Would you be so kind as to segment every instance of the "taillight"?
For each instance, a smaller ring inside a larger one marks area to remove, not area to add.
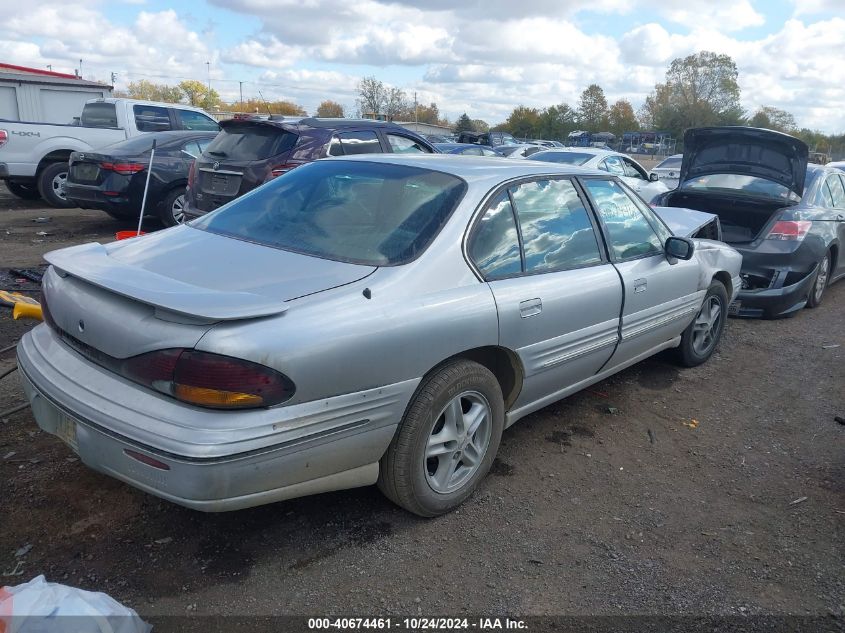
[[[6,130],[0,130],[0,147],[2,147],[7,142],[8,138],[8,134]]]
[[[180,349],[167,349],[140,355],[123,361],[119,372],[127,378],[188,403],[210,408],[228,409],[266,407],[285,402],[293,396],[295,387],[291,380],[279,372],[259,364],[236,358],[200,351]]]
[[[266,182],[284,174],[293,169],[299,166],[302,163],[294,162],[288,162],[272,167],[268,175],[265,180]]]
[[[130,163],[100,162],[100,168],[108,171],[112,171],[124,175],[129,175],[137,173],[145,169],[146,165],[138,163]]]
[[[196,161],[192,161],[189,168],[188,177],[187,187],[190,188],[193,184],[195,179],[196,165]]]
[[[809,231],[812,225],[811,221],[780,220],[776,222],[765,239],[789,241],[802,241]]]

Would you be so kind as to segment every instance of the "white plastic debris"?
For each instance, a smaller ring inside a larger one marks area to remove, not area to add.
[[[153,627],[141,620],[135,611],[122,605],[104,593],[87,591],[56,583],[46,582],[45,577],[41,575],[28,582],[17,586],[0,588],[0,630],[9,633],[149,633]]]

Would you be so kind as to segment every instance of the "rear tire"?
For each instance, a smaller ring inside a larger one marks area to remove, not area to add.
[[[676,350],[677,359],[682,366],[691,367],[699,365],[707,361],[716,349],[725,326],[727,314],[728,296],[725,286],[719,281],[713,280],[705,296],[700,309],[695,318],[683,333],[680,345]]]
[[[806,307],[810,308],[814,308],[821,304],[825,290],[829,282],[830,274],[831,252],[827,251],[819,264],[815,279],[807,300]]]
[[[184,187],[176,187],[170,191],[160,204],[158,214],[161,221],[166,227],[172,227],[184,223],[185,219],[184,212],[184,208],[186,196],[186,191]]]
[[[445,364],[433,372],[418,388],[394,437],[380,464],[378,485],[382,492],[396,504],[415,514],[425,517],[439,516],[456,508],[471,495],[488,472],[497,452],[504,426],[504,407],[501,389],[494,375],[486,368],[474,362],[460,359]]]
[[[65,191],[65,185],[68,173],[68,164],[65,162],[58,162],[47,165],[38,177],[38,190],[42,198],[51,206],[57,208],[70,208],[76,206],[74,203],[67,199]]]
[[[24,184],[8,181],[6,181],[6,187],[12,194],[19,198],[26,200],[37,200],[41,197],[36,185],[32,184]]]

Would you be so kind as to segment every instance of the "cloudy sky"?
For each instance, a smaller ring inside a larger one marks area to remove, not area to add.
[[[750,112],[763,104],[791,110],[800,125],[837,134],[845,131],[845,0],[60,0],[0,0],[4,21],[0,36],[0,61],[72,72],[82,59],[82,75],[107,81],[115,71],[118,89],[137,79],[174,84],[185,78],[208,79],[223,98],[237,99],[242,82],[244,98],[258,96],[293,99],[311,112],[327,97],[353,107],[358,78],[372,75],[427,102],[435,100],[452,121],[463,112],[491,123],[501,122],[517,104],[539,107],[565,102],[575,105],[581,91],[591,82],[602,85],[610,101],[624,97],[637,109],[672,59],[705,49],[730,54],[739,65],[743,104]]]

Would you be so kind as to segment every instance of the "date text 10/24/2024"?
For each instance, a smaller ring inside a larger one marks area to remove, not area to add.
[[[390,618],[308,618],[308,630],[378,630],[423,631],[471,630],[483,631],[504,630],[527,630],[527,624],[522,620],[518,619],[494,617],[464,618],[434,617],[421,617]]]

